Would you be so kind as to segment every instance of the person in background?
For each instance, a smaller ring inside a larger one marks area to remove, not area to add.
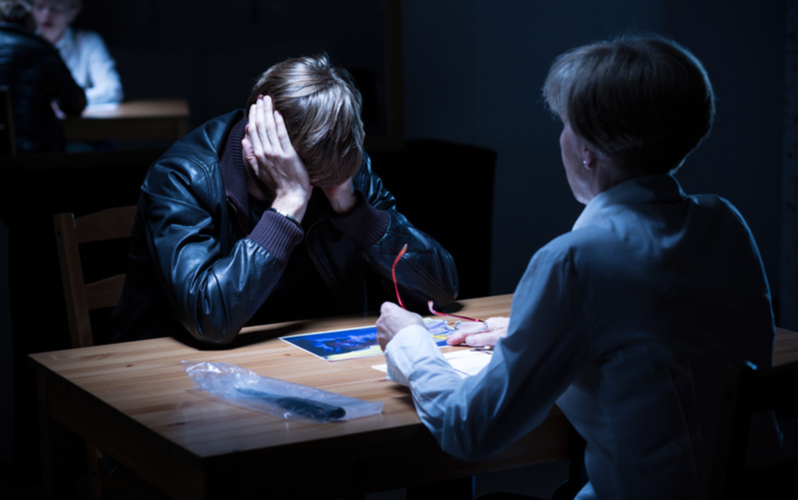
[[[115,67],[115,63],[100,35],[94,31],[75,30],[70,26],[82,9],[82,0],[33,0],[33,14],[39,34],[57,48],[62,58],[72,73],[74,79],[85,90],[89,106],[108,104],[119,104],[123,99],[123,91],[119,76]]]
[[[386,298],[394,296],[392,263],[406,244],[405,261],[396,268],[397,283],[408,302],[423,310],[428,299],[442,308],[456,298],[459,283],[452,256],[432,238],[415,228],[396,208],[395,198],[383,185],[363,147],[364,134],[361,119],[361,96],[348,72],[334,65],[323,55],[286,60],[268,69],[254,86],[246,108],[213,119],[180,140],[152,165],[143,183],[132,238],[127,275],[121,299],[110,320],[115,341],[170,336],[217,346],[230,344],[248,322],[258,324],[375,311]]]
[[[558,57],[550,69],[543,91],[548,107],[563,123],[560,143],[567,180],[576,199],[586,206],[571,231],[555,239],[535,253],[515,292],[509,317],[490,321],[490,333],[454,337],[451,343],[496,344],[490,364],[478,375],[461,380],[426,333],[421,317],[385,302],[377,325],[379,342],[386,352],[388,379],[409,386],[420,418],[446,452],[463,459],[477,459],[500,451],[542,423],[555,402],[587,443],[584,460],[589,480],[576,499],[700,499],[706,496],[726,364],[748,360],[763,368],[771,366],[775,331],[770,292],[755,240],[743,218],[731,203],[715,195],[686,195],[673,174],[710,132],[715,112],[715,97],[705,68],[686,48],[663,38],[629,36],[579,47]],[[780,453],[780,437],[772,416],[758,421],[764,452]]]
[[[0,0],[0,87],[9,87],[16,148],[19,153],[64,151],[64,140],[62,127],[51,105],[54,100],[64,113],[71,116],[80,114],[86,105],[86,97],[83,90],[74,80],[70,72],[53,46],[33,33],[34,25],[31,15],[31,4],[26,0]]]

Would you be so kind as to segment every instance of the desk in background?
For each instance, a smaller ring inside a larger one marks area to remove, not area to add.
[[[80,117],[67,117],[63,123],[66,141],[82,142],[112,140],[177,140],[187,134],[189,114],[188,103],[184,100],[136,100],[122,103],[114,109],[86,109]]]

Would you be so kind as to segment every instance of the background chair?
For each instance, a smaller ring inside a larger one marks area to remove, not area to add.
[[[89,243],[130,237],[137,209],[134,205],[110,209],[75,218],[72,213],[63,213],[53,216],[72,348],[94,346],[94,341],[89,312],[94,310],[113,307],[119,302],[124,284],[125,274],[118,274],[89,283],[85,283],[80,254],[80,245]],[[112,462],[90,443],[86,443],[86,455],[88,464],[89,498],[103,498],[108,490],[122,491],[138,498],[160,498],[164,496],[141,480],[128,470],[120,467],[107,471],[110,467],[105,464]]]
[[[119,274],[88,284],[84,282],[83,271],[80,256],[79,245],[92,242],[130,237],[137,208],[133,205],[124,207],[105,210],[77,218],[71,212],[54,215],[54,223],[71,339],[72,348],[94,346],[89,311],[113,307],[120,301],[125,275]]]
[[[798,363],[794,362],[776,367],[757,369],[750,363],[731,365],[727,368],[717,439],[715,445],[708,495],[708,500],[742,498],[797,499],[798,462],[796,448],[787,454],[768,462],[751,465],[747,463],[747,456],[751,419],[755,413],[774,410],[779,420],[797,419]]]
[[[402,151],[370,153],[374,170],[389,191],[397,198],[397,210],[405,215],[414,226],[433,237],[451,253],[458,269],[460,286],[458,299],[490,296],[493,192],[496,152],[486,148],[431,139],[406,141]]]
[[[0,155],[16,155],[16,150],[12,110],[10,96],[10,91],[6,85],[0,88]]]

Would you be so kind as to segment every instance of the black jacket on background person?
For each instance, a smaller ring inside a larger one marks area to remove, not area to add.
[[[247,175],[241,144],[247,121],[241,109],[210,121],[180,140],[152,165],[142,185],[122,297],[110,320],[115,342],[166,336],[191,336],[204,343],[222,345],[230,343],[244,325],[376,311],[384,300],[396,301],[391,272],[392,263],[405,243],[409,248],[395,270],[403,303],[421,310],[429,299],[442,308],[455,299],[458,291],[458,278],[452,256],[433,239],[415,228],[395,208],[395,200],[372,170],[370,159],[366,154],[352,185],[359,201],[348,215],[336,215],[322,189],[314,188],[301,228],[287,218],[262,206],[247,193]]]
[[[85,91],[76,84],[69,70],[52,44],[21,26],[10,23],[0,23],[0,87],[9,86],[17,152],[55,152],[64,150],[64,141],[62,128],[51,106],[51,101],[55,100],[66,115],[79,115],[86,105]]]

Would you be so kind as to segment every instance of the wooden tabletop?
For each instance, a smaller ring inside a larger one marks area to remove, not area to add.
[[[355,491],[368,492],[567,458],[568,423],[556,408],[546,422],[521,441],[489,459],[466,463],[443,453],[417,417],[409,390],[385,380],[385,374],[370,367],[384,362],[382,356],[335,362],[324,361],[274,337],[298,333],[374,324],[374,317],[293,322],[247,329],[237,340],[238,345],[223,351],[201,351],[167,338],[31,355],[40,385],[40,403],[48,417],[87,439],[156,486],[178,498],[234,497],[252,493],[254,487],[264,487],[264,474],[269,475],[269,487],[276,497],[340,497]],[[320,424],[284,420],[228,404],[196,389],[180,364],[184,360],[234,363],[264,375],[365,400],[385,402],[382,414],[344,422]],[[477,318],[509,314],[511,295],[462,301],[463,313]],[[51,470],[58,470],[58,450],[51,448]]]
[[[115,107],[88,107],[80,117],[69,117],[63,120],[65,135],[68,141],[129,140],[164,139],[177,140],[187,133],[188,121],[190,115],[187,101],[182,99],[152,99],[148,100],[136,100],[124,102]]]
[[[258,485],[269,488],[278,497],[340,497],[354,491],[368,492],[567,458],[568,423],[556,407],[543,425],[504,451],[488,459],[466,463],[444,454],[418,419],[408,389],[386,381],[384,374],[370,367],[384,362],[381,356],[329,363],[282,341],[277,336],[374,324],[374,317],[302,321],[247,328],[230,349],[220,351],[195,349],[168,338],[37,354],[30,356],[40,384],[40,404],[47,415],[95,444],[159,488],[178,498],[212,498],[251,494]],[[344,422],[319,424],[284,420],[231,405],[197,389],[181,367],[182,360],[224,362],[240,365],[262,375],[302,384],[369,401],[384,401],[382,414]],[[483,318],[509,314],[512,295],[460,301],[464,315]],[[797,333],[780,330],[776,339],[775,359],[778,364],[797,358]]]
[[[177,117],[186,118],[189,116],[189,109],[187,101],[182,99],[152,99],[148,100],[136,100],[123,102],[114,107],[100,106],[90,106],[81,113],[81,118],[86,119],[133,118]]]

